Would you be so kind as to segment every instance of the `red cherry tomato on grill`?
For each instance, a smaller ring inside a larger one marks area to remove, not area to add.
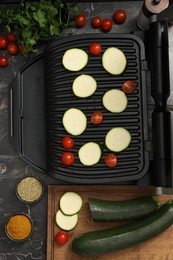
[[[4,67],[8,66],[9,62],[8,64],[8,58],[5,56],[0,56],[0,67]]]
[[[61,231],[57,233],[55,237],[55,239],[56,243],[60,245],[64,245],[68,240],[69,236],[67,232],[65,231]]]
[[[87,19],[85,14],[81,13],[79,16],[75,17],[75,20],[76,26],[80,28],[81,27],[83,27],[86,23]]]
[[[64,152],[61,157],[61,161],[63,165],[68,166],[72,165],[74,163],[75,159],[75,157],[73,153],[69,152]]]
[[[107,32],[111,30],[113,23],[111,19],[104,19],[101,24],[101,29],[105,32]]]
[[[17,54],[19,49],[17,44],[15,43],[9,43],[7,46],[7,50],[9,54],[14,55],[16,55]]]
[[[126,12],[122,10],[119,10],[115,11],[115,12],[113,16],[114,20],[117,24],[121,24],[124,23],[127,17]]]
[[[92,123],[97,125],[101,123],[103,120],[103,113],[100,111],[94,111],[96,112],[92,112],[94,113],[92,114],[90,119]]]
[[[100,44],[98,43],[92,43],[91,45],[90,43],[89,49],[90,53],[95,56],[96,56],[100,54],[102,49]]]
[[[2,36],[0,36],[0,49],[6,48],[6,47],[8,43],[8,41],[6,37]]]
[[[99,28],[100,27],[102,22],[100,18],[101,17],[94,17],[92,20],[92,24],[93,28]]]
[[[6,37],[9,43],[10,42],[15,42],[16,40],[16,38],[13,32],[9,32],[6,36]]]
[[[62,142],[62,146],[66,149],[70,149],[74,147],[74,140],[71,138],[67,136],[65,136],[64,138],[63,136]]]
[[[117,164],[117,156],[114,154],[108,154],[104,157],[104,161],[106,165],[106,166],[111,167],[115,167]]]
[[[128,80],[124,82],[122,86],[122,90],[126,93],[129,94],[134,92],[136,88],[136,83],[135,82],[131,80]]]

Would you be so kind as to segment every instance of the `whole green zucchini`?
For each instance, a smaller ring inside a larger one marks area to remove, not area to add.
[[[142,219],[135,222],[118,227],[114,228],[110,228],[105,230],[94,231],[82,234],[75,238],[72,242],[72,250],[76,253],[81,256],[96,256],[103,255],[109,253],[118,251],[141,243],[150,239],[156,236],[170,227],[173,223],[173,199],[160,207],[157,211],[146,217]]]
[[[157,210],[160,205],[160,203],[159,199],[155,196],[148,196],[144,197],[141,197],[129,200],[118,201],[102,200],[93,198],[89,198],[89,205],[92,217],[94,221],[114,221],[129,220],[133,220],[142,218],[148,215]]]

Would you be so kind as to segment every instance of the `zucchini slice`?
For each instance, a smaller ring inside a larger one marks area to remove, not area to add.
[[[82,199],[80,195],[78,193],[74,192],[67,192],[65,193],[64,193],[60,199],[60,208],[62,212],[66,215],[73,215],[79,212],[82,206]]]
[[[160,205],[160,202],[158,198],[154,196],[148,196],[146,197],[142,197],[129,200],[115,201],[111,200],[102,200],[93,198],[89,198],[89,205],[92,217],[94,221],[121,221],[134,220],[142,218],[156,211]]]
[[[100,148],[99,144],[98,144],[94,142],[88,142],[81,147],[78,152],[78,156],[81,163],[86,166],[90,166],[94,165],[99,162],[102,153]]]
[[[115,47],[109,47],[111,48],[107,48],[102,57],[102,64],[105,70],[109,73],[113,75],[119,75],[123,73],[126,67],[127,61],[125,54],[119,49]]]
[[[91,76],[89,75],[83,74],[77,77],[76,77],[73,83],[72,88],[73,92],[77,97],[84,98],[91,96],[96,90],[97,88],[97,83],[95,79]]]
[[[113,113],[119,113],[123,112],[126,108],[128,103],[128,100],[126,95],[123,91],[116,89],[112,89],[108,91],[103,95],[102,100],[103,106],[109,111]]]
[[[85,115],[80,109],[75,108],[71,108],[66,111],[65,112],[63,116],[62,120],[64,127],[68,133],[74,135],[74,136],[81,135],[85,130],[87,126],[87,119]]]
[[[81,70],[87,65],[88,61],[88,55],[84,50],[77,48],[74,48],[67,50],[64,54],[62,59],[62,63],[65,68],[70,71],[79,71]]]
[[[116,127],[109,130],[109,131],[106,135],[105,140],[105,144],[107,148],[111,151],[116,152],[120,152],[127,148],[129,145],[131,141],[131,137],[130,132],[126,129],[122,127]]]
[[[96,231],[89,232],[81,234],[75,238],[72,242],[72,250],[77,254],[81,256],[97,256],[118,251],[127,248],[137,245],[150,239],[158,235],[170,227],[173,223],[173,201],[169,201],[163,205],[156,211],[148,216],[142,219],[132,223],[124,225],[119,227]]]
[[[60,228],[64,230],[69,231],[71,230],[77,225],[78,221],[78,214],[73,214],[75,215],[68,216],[64,214],[63,214],[61,210],[58,210],[56,214],[56,223],[59,227]]]

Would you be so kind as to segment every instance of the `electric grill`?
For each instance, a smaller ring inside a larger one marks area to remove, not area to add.
[[[170,93],[167,22],[155,20],[151,25],[149,31],[144,33],[139,33],[140,37],[135,35],[137,33],[125,34],[89,34],[84,36],[76,35],[52,41],[46,48],[44,52],[23,66],[9,88],[10,112],[9,121],[10,131],[10,139],[22,158],[39,170],[44,171],[57,179],[75,183],[93,184],[98,183],[126,183],[140,180],[147,175],[151,175],[151,184],[160,187],[172,187],[171,141],[171,132],[170,113],[167,107],[167,99]],[[106,168],[102,161],[91,167],[85,167],[77,161],[70,167],[63,166],[60,162],[60,157],[63,151],[61,144],[62,137],[67,134],[62,125],[62,115],[69,107],[77,107],[84,111],[88,119],[88,126],[85,132],[80,136],[75,138],[75,145],[74,152],[77,158],[77,151],[82,144],[89,141],[98,141],[103,148],[103,154],[107,152],[104,146],[104,137],[108,129],[116,125],[127,127],[132,136],[132,141],[129,147],[118,155],[119,162],[116,168],[112,169]],[[104,49],[111,46],[115,46],[123,50],[128,60],[126,71],[120,76],[113,77],[103,70],[99,57],[89,57],[89,63],[82,72],[94,76],[99,86],[97,92],[88,99],[78,99],[73,96],[71,89],[72,82],[79,73],[66,71],[61,62],[64,51],[73,47],[81,48],[87,51],[89,44],[96,40],[101,43]],[[127,78],[137,81],[137,89],[134,94],[128,96],[129,104],[126,111],[118,115],[108,113],[103,107],[100,100],[105,91],[115,87],[119,88]],[[151,93],[155,103],[155,107],[152,117],[152,139],[149,138],[146,84],[146,74],[148,70],[147,62],[149,62],[149,68],[151,76]],[[104,124],[94,127],[89,121],[89,117],[94,110],[101,110],[105,116]],[[32,84],[30,80],[32,74]]]

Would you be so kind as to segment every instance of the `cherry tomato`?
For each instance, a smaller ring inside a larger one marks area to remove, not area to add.
[[[91,45],[90,43],[89,49],[90,53],[95,56],[96,56],[100,54],[102,49],[100,44],[98,43],[92,43]]]
[[[17,44],[15,43],[9,43],[7,46],[7,50],[9,54],[13,55],[17,54],[19,49]]]
[[[2,49],[6,47],[8,43],[8,41],[6,37],[2,36],[0,36],[0,49]]]
[[[15,42],[16,40],[16,38],[13,32],[9,32],[6,36],[6,37],[9,43],[10,42]]]
[[[100,18],[101,17],[94,17],[92,21],[92,24],[93,28],[99,28],[100,27],[102,22]]]
[[[135,82],[131,80],[128,80],[124,82],[122,86],[122,89],[125,93],[130,94],[128,93],[133,93],[135,91],[136,87],[136,83]]]
[[[87,19],[85,14],[81,13],[80,15],[75,18],[75,22],[77,27],[79,27],[79,28],[84,26],[86,23]]]
[[[19,52],[23,54],[25,50],[25,44],[21,44],[20,46],[19,44]]]
[[[25,55],[29,54],[30,50],[29,48],[27,49],[26,50],[25,44],[21,44],[20,46],[19,44],[19,52],[24,55]]]
[[[111,30],[113,23],[111,19],[104,19],[101,24],[101,29],[105,32],[107,32]]]
[[[111,167],[115,167],[117,164],[117,156],[114,154],[108,154],[104,157],[104,161],[106,165],[106,166]]]
[[[56,243],[60,245],[64,245],[68,240],[69,236],[67,232],[65,231],[61,231],[57,233],[55,237],[55,239]]]
[[[63,165],[68,166],[72,165],[74,163],[75,159],[74,154],[70,152],[64,152],[61,157],[61,163],[62,161]]]
[[[63,136],[62,142],[62,146],[67,149],[70,149],[74,147],[74,140],[71,138],[67,136],[65,136],[64,138]]]
[[[115,22],[119,24],[120,24],[124,23],[127,17],[126,12],[122,10],[119,10],[115,11],[115,12],[113,16]]]
[[[5,56],[0,56],[0,67],[4,67],[8,66],[9,62],[8,64],[8,58]]]
[[[93,112],[90,119],[92,123],[98,125],[96,124],[100,124],[103,120],[103,113],[100,111],[97,111]]]

